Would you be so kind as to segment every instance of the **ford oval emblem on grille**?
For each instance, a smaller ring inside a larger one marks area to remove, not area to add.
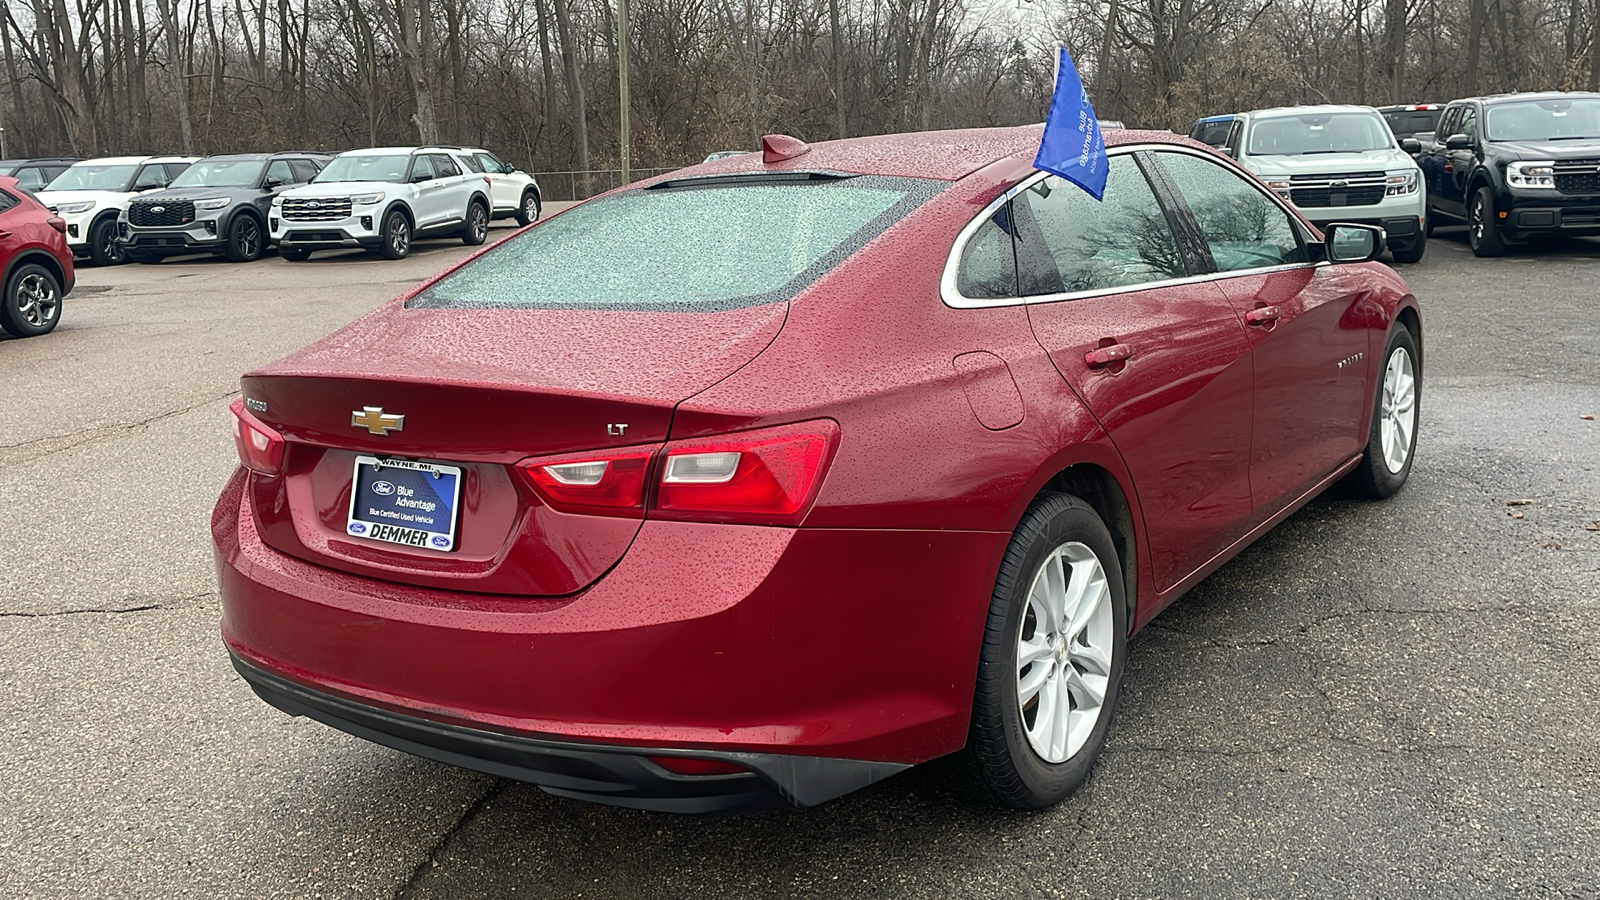
[[[320,202],[312,200],[314,201],[309,201],[305,204],[306,208],[311,209],[316,209],[320,208]]]
[[[157,214],[165,212],[165,206],[153,206],[150,211]]]
[[[1345,188],[1349,186],[1349,182],[1342,180],[1335,180],[1330,182],[1330,188]]]

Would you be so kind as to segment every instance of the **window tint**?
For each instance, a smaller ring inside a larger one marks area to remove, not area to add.
[[[787,299],[818,278],[944,185],[914,179],[861,176],[825,183],[736,184],[668,189],[637,189],[587,202],[505,241],[479,259],[441,279],[409,303],[414,307],[542,308],[708,310],[757,305]]]
[[[290,184],[296,181],[294,174],[287,160],[280,159],[272,162],[268,167],[266,174],[266,179],[281,184]]]
[[[1476,140],[1477,136],[1477,117],[1475,109],[1469,107],[1464,110],[1458,130],[1458,132],[1466,135],[1470,138]]]
[[[1438,136],[1441,141],[1449,136],[1459,132],[1456,126],[1460,116],[1460,107],[1446,108],[1438,126]]]
[[[957,289],[962,296],[974,299],[995,299],[1017,297],[1015,252],[1012,236],[1010,205],[1006,204],[996,211],[969,239],[962,252],[957,275]]]
[[[434,172],[436,177],[447,177],[458,176],[462,174],[461,170],[453,158],[445,154],[432,154]]]
[[[469,153],[460,157],[460,161],[465,164],[468,170],[475,173],[481,173],[486,171],[483,166],[479,155]]]
[[[1289,214],[1239,175],[1214,162],[1185,154],[1160,152],[1158,157],[1191,210],[1218,270],[1225,272],[1305,262],[1309,258]]]
[[[169,163],[163,164],[167,174],[167,184],[188,169],[192,164],[185,162],[183,163]]]
[[[1100,290],[1162,281],[1187,275],[1186,267],[1166,217],[1132,155],[1112,156],[1103,201],[1097,202],[1083,190],[1052,175],[1023,190],[1012,202],[1020,223],[1027,214],[1036,225],[1037,238],[1018,240],[1017,260],[1019,283],[1024,295]]]
[[[433,165],[429,156],[419,155],[414,158],[410,174],[410,181],[426,180],[435,177]]]
[[[40,167],[27,167],[17,170],[13,175],[18,181],[20,187],[31,191],[41,189],[48,182],[45,173]]]
[[[139,191],[166,187],[171,179],[170,174],[159,163],[142,166],[132,186],[132,190]]]
[[[289,162],[294,175],[293,182],[298,183],[305,183],[311,181],[319,171],[318,166],[310,160],[294,159]]]
[[[20,199],[6,191],[0,189],[0,213],[7,212],[16,207],[20,204]]]

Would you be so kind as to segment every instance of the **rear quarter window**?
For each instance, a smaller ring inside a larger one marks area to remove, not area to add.
[[[734,308],[788,299],[930,197],[943,183],[917,179],[859,176],[834,181],[797,183],[789,179],[745,179],[732,183],[634,190],[585,203],[529,229],[421,292],[407,304],[417,308],[591,309],[701,311]]]

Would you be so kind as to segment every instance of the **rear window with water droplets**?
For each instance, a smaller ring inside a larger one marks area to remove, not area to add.
[[[413,308],[716,310],[787,300],[932,195],[943,183],[919,179],[863,176],[804,183],[750,178],[734,182],[634,190],[590,201],[541,223],[425,289],[407,304]]]

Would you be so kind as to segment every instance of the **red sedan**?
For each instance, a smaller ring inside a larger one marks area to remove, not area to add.
[[[704,164],[610,193],[532,226],[292,356],[245,376],[232,412],[242,466],[227,484],[212,516],[227,646],[239,671],[266,702],[394,748],[534,784],[554,794],[647,809],[700,812],[820,803],[927,760],[952,754],[967,785],[1001,805],[1035,808],[1059,801],[1083,780],[1107,737],[1130,634],[1280,520],[1341,478],[1373,498],[1399,490],[1413,461],[1421,367],[1419,310],[1404,281],[1371,259],[1383,249],[1379,230],[1351,224],[1318,231],[1233,162],[1184,137],[1126,131],[1108,132],[1110,171],[1104,203],[1032,167],[1038,128],[895,135],[818,144],[769,137],[765,152]]]
[[[15,337],[30,337],[44,334],[54,329],[59,321],[63,297],[72,289],[75,279],[73,257],[66,243],[64,222],[19,185],[15,177],[0,177],[0,280],[4,293],[0,300],[0,328]]]

